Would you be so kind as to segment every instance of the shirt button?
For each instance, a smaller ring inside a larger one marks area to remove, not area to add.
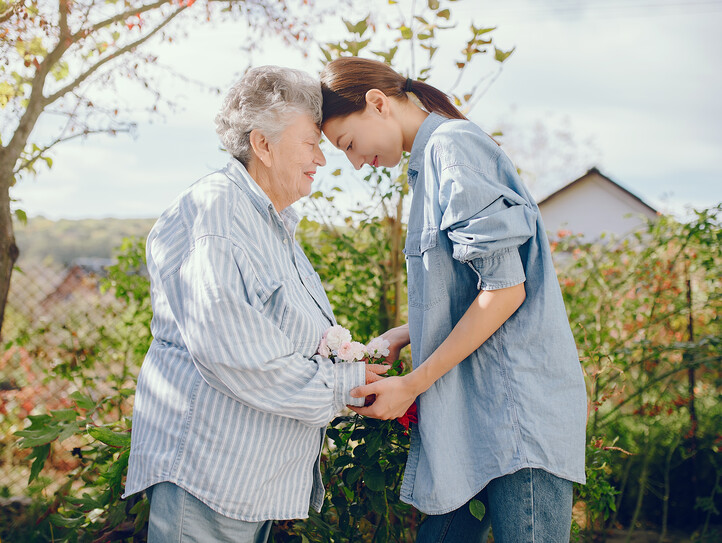
[[[288,244],[288,241],[285,237],[283,240],[283,244],[286,245]]]

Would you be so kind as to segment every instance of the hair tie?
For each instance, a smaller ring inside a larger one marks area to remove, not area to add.
[[[411,78],[407,78],[404,87],[404,92],[412,92],[412,85],[413,81]]]

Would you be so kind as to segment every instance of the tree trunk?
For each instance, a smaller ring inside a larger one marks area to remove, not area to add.
[[[615,509],[610,520],[606,525],[603,534],[602,543],[606,543],[608,534],[606,528],[614,528],[616,524],[618,515],[621,508],[622,502],[626,489],[632,465],[632,457],[627,456],[624,459],[625,464],[622,473],[620,489],[615,501]]]
[[[695,392],[696,382],[695,367],[692,365],[688,370],[688,375],[689,409],[691,429],[691,447],[696,452],[697,440],[697,431],[698,423],[695,405]],[[688,319],[688,334],[690,343],[695,341],[694,323],[692,301],[692,288],[691,279],[689,275],[689,270],[687,269],[686,287],[687,303],[689,312]]]
[[[15,241],[9,192],[10,184],[12,177],[12,171],[8,172],[0,172],[0,284],[0,339],[2,336],[2,328],[4,320],[4,314],[10,285],[12,270],[19,255],[19,251]]]
[[[638,521],[641,511],[644,497],[648,480],[649,466],[652,454],[651,450],[652,446],[651,442],[652,438],[648,437],[647,443],[645,445],[645,449],[642,466],[642,470],[638,482],[639,485],[637,499],[635,509],[630,524],[625,543],[630,543]]]
[[[671,478],[670,476],[672,460],[673,455],[679,443],[679,437],[677,436],[672,440],[667,453],[664,472],[664,490],[663,503],[662,524],[662,528],[658,543],[663,543],[665,542],[668,530],[669,504],[671,489]]]

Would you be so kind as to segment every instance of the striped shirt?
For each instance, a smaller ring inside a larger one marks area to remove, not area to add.
[[[227,167],[196,182],[163,213],[149,234],[146,248],[154,316],[150,327],[154,338],[140,371],[135,398],[131,450],[124,498],[163,480],[177,484],[223,515],[244,521],[307,518],[309,505],[320,511],[324,492],[318,464],[326,425],[346,404],[362,405],[363,399],[351,399],[349,390],[365,383],[364,363],[334,363],[316,353],[322,333],[335,322],[323,285],[294,237],[299,218],[290,207],[278,213],[239,161],[232,160]]]

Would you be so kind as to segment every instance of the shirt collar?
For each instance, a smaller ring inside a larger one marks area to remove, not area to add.
[[[449,120],[448,118],[433,112],[431,112],[420,126],[413,143],[409,160],[409,182],[412,188],[417,176],[423,165],[424,157],[424,150],[432,133],[443,123]]]
[[[290,206],[278,213],[269,198],[250,175],[244,165],[234,157],[228,164],[226,168],[226,172],[231,181],[244,191],[262,216],[266,218],[271,218],[274,214],[280,216],[287,230],[293,235],[300,218],[294,209]]]

